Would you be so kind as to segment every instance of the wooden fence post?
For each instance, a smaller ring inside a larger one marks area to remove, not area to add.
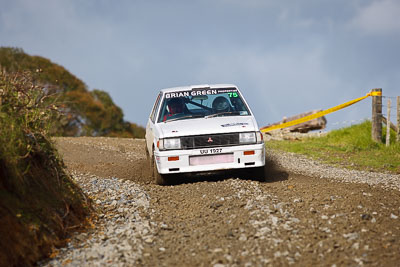
[[[397,96],[397,134],[396,141],[399,142],[400,142],[400,96]]]
[[[386,129],[387,127],[386,132],[386,145],[387,147],[390,146],[390,124],[391,122],[390,121],[391,101],[392,100],[388,99],[387,106],[387,118]]]
[[[372,138],[375,142],[382,143],[382,96],[372,96]],[[372,92],[378,92],[382,93],[382,89],[380,88],[375,88],[377,89],[372,89]]]

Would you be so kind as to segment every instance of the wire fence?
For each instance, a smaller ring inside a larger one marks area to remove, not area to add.
[[[393,123],[397,118],[397,113],[396,115],[397,108],[398,110],[396,100],[397,100],[397,96],[388,96],[382,95],[382,98],[387,99],[391,99],[392,103],[390,107],[391,112],[390,113],[390,119]],[[367,120],[371,120],[371,117],[363,117],[365,118],[342,121],[337,121],[330,124],[333,126],[346,126],[351,125],[358,124]],[[383,103],[387,103],[387,101],[382,101],[382,112],[380,113],[376,113],[374,114],[385,116],[383,117],[388,118],[387,115],[387,111],[388,105]],[[394,99],[395,101],[392,100]]]
[[[390,146],[390,132],[392,128],[396,133],[396,141],[400,143],[400,97],[398,96],[382,96],[383,100],[381,104],[382,108],[381,107],[382,113],[382,120],[386,125],[386,146]]]
[[[390,112],[390,117],[395,117],[397,116],[396,112],[398,109],[397,105],[399,105],[399,103],[396,103],[397,99],[397,97],[387,96],[382,96],[382,98],[391,99],[389,100],[395,99],[395,101],[391,101]],[[382,104],[382,115],[387,115],[388,105],[383,103],[385,103],[384,101]],[[386,103],[388,102],[387,100]]]
[[[372,97],[372,111],[370,119],[372,126],[371,134],[374,141],[378,142],[382,142],[382,124],[388,124],[386,136],[390,136],[390,128],[394,129],[396,133],[396,138],[397,142],[400,142],[400,96],[392,96],[382,95],[382,88],[375,88],[364,96],[349,101],[325,110],[311,113],[304,113],[293,117],[289,121],[285,119],[278,123],[271,124],[267,126],[260,128],[261,132],[266,133],[270,131],[279,130],[293,126],[298,128],[302,127],[309,130],[312,129],[321,129],[319,124],[316,126],[311,123],[305,126],[305,122],[317,119],[326,115],[337,111],[352,105],[369,97]],[[357,124],[370,118],[362,118],[363,119],[336,122],[331,125],[335,126],[348,125]],[[385,143],[388,145],[388,138]],[[389,103],[387,105],[383,102]]]
[[[396,135],[396,141],[400,142],[400,96],[375,95],[379,97],[372,100],[373,107],[371,116],[358,119],[354,119],[350,120],[333,122],[331,125],[335,128],[338,127],[345,127],[350,126],[361,123],[369,119],[373,125],[373,128],[377,118],[382,118],[378,121],[386,125],[386,146],[390,146],[390,133],[391,129],[395,131]],[[372,136],[375,141],[380,142],[382,135],[382,128],[381,129],[381,133],[379,138],[375,138],[376,132],[372,129]]]
[[[357,124],[361,123],[367,120],[371,120],[370,119],[369,117],[364,117],[366,118],[358,119],[354,120],[342,121],[333,122],[332,125],[333,126],[345,126]]]

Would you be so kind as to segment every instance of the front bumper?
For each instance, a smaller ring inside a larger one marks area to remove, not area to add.
[[[265,165],[265,148],[264,143],[260,144],[244,145],[237,146],[225,147],[207,148],[203,149],[181,150],[157,151],[154,152],[157,167],[159,174],[184,173],[193,172],[214,171],[228,169],[238,169],[245,168],[260,167]]]

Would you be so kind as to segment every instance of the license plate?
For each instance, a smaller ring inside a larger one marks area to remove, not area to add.
[[[189,157],[189,165],[191,166],[204,165],[208,165],[224,163],[230,163],[234,162],[234,155],[233,153],[229,153],[227,154],[221,154],[207,155],[203,155],[193,156]]]
[[[200,150],[200,154],[204,155],[211,154],[218,154],[222,153],[222,148],[211,148],[209,149],[202,149]]]

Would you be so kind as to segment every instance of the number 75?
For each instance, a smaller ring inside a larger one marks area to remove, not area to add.
[[[238,97],[238,94],[235,92],[231,93],[233,92],[229,93],[228,94],[230,98],[235,97],[233,98]]]

